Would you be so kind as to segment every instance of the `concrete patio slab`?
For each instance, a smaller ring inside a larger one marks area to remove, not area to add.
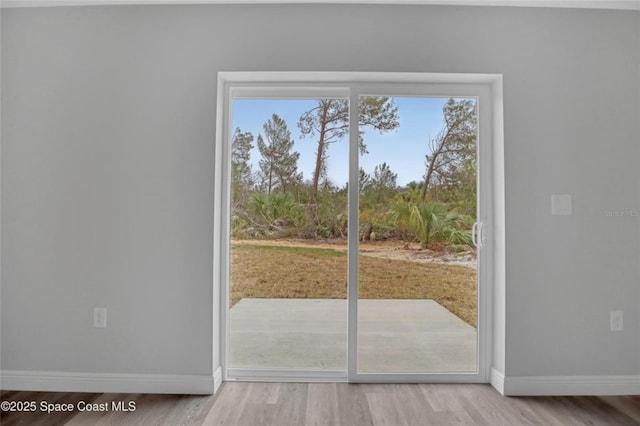
[[[230,368],[279,368],[346,370],[347,324],[347,301],[343,299],[263,299],[245,298],[236,304],[230,311]],[[433,300],[385,300],[359,299],[358,304],[359,324],[358,347],[358,373],[467,372],[476,370],[477,331]]]

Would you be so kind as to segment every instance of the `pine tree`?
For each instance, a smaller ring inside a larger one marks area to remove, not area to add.
[[[429,146],[431,152],[425,158],[426,171],[421,193],[421,200],[425,201],[429,188],[437,184],[446,184],[454,180],[460,174],[468,160],[475,160],[477,125],[477,110],[475,101],[468,99],[450,100],[443,106],[444,128],[435,139],[430,141]]]
[[[327,151],[330,144],[338,141],[348,134],[349,126],[349,101],[345,99],[320,99],[314,108],[304,113],[300,118],[298,125],[303,136],[309,136],[318,135],[318,144],[316,154],[316,163],[312,183],[310,198],[310,210],[311,218],[315,223],[319,223],[318,212],[318,189],[321,178],[326,174],[326,161],[328,157]],[[366,153],[366,146],[362,137],[365,127],[370,127],[382,133],[394,130],[399,126],[399,119],[396,106],[392,98],[384,97],[366,96],[359,99],[359,125],[360,129],[359,138],[359,147],[362,154]]]
[[[231,159],[232,197],[234,205],[246,205],[246,196],[254,184],[253,173],[251,165],[249,162],[250,158],[250,152],[253,148],[252,143],[254,139],[253,135],[249,132],[242,132],[240,128],[236,128],[233,137],[231,151]]]
[[[372,178],[370,184],[370,189],[375,194],[374,199],[376,203],[380,203],[383,199],[389,198],[397,186],[397,174],[392,172],[389,166],[385,161],[383,163],[375,166]]]
[[[294,143],[285,121],[275,113],[263,126],[264,137],[260,134],[257,138],[257,145],[262,158],[259,163],[263,181],[267,194],[271,194],[274,190],[279,189],[285,192],[292,191],[295,185],[302,181],[302,173],[298,173],[297,168],[297,162],[299,158],[299,153],[292,150]]]

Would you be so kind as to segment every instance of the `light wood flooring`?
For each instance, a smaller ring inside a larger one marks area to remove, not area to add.
[[[182,395],[55,393],[3,391],[0,398],[4,401],[36,401],[40,409],[40,401],[51,403],[71,403],[76,408],[79,402],[108,405],[109,412],[80,412],[75,408],[71,412],[44,413],[39,410],[34,413],[0,413],[0,424],[4,426],[27,425],[238,425],[246,426],[284,425],[346,425],[350,426],[371,425],[507,425],[511,426],[530,425],[640,425],[640,396],[608,397],[503,397],[488,385],[451,384],[401,385],[314,383],[262,383],[226,382],[216,396],[186,396]],[[135,412],[112,412],[111,401],[135,402]]]

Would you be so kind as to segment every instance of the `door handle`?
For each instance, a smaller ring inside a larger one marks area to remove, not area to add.
[[[475,247],[478,247],[477,238],[477,232],[478,222],[474,222],[474,223],[472,226],[472,233],[471,231],[472,242]]]
[[[475,222],[472,227],[472,242],[475,247],[479,248],[483,248],[485,245],[484,226],[484,222]]]

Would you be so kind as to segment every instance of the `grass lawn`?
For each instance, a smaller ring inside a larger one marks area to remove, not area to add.
[[[265,298],[347,298],[347,256],[345,252],[331,249],[282,246],[232,244],[231,306],[244,297]],[[423,263],[359,256],[360,272],[359,297],[371,299],[433,299],[475,328],[477,321],[477,294],[476,271],[465,267],[432,263]]]

